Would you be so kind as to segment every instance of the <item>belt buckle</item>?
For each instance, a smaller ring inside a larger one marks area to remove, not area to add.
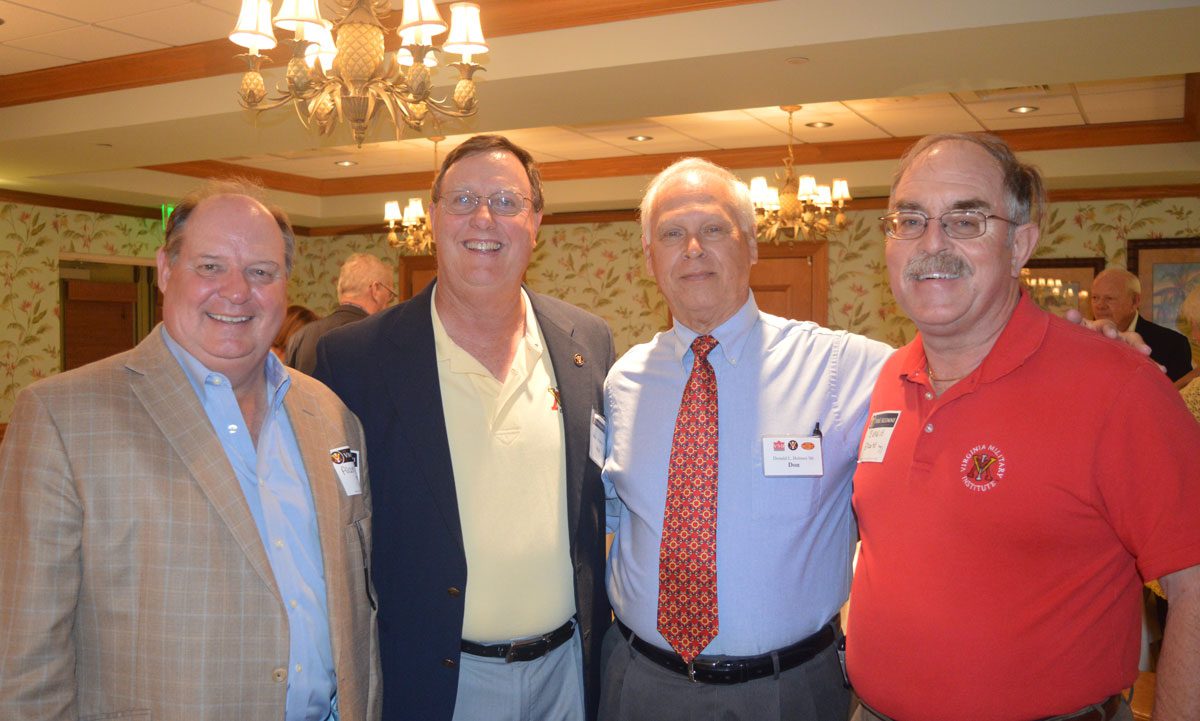
[[[549,643],[549,634],[544,634],[539,637],[512,642],[509,646],[504,658],[506,663],[512,663],[520,660],[517,655],[520,650],[533,646],[540,643]]]
[[[699,683],[695,675],[694,660],[687,662],[687,674],[689,678],[692,683]]]

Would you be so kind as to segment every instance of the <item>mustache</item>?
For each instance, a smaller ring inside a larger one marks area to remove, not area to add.
[[[961,277],[973,276],[973,270],[962,256],[946,251],[933,254],[922,252],[909,259],[905,266],[903,274],[906,280],[917,280],[921,277],[932,274],[947,275],[955,275]]]

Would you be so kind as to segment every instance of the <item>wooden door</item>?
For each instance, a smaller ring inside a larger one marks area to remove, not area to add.
[[[421,291],[436,278],[436,256],[401,256],[399,260],[399,273],[400,279],[399,300],[403,301],[409,299]]]
[[[137,285],[133,283],[96,282],[81,280],[65,280],[65,300],[63,310],[63,370],[69,370],[131,348],[137,343]]]
[[[758,306],[764,312],[791,319],[814,321],[823,325],[828,321],[828,247],[826,243],[798,242],[779,245],[759,244],[759,260],[751,269],[750,283]]]

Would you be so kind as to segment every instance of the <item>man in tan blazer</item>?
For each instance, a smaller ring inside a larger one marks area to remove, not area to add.
[[[286,216],[263,205],[244,187],[225,184],[188,196],[173,213],[157,261],[165,321],[133,350],[39,382],[20,394],[0,455],[0,719],[88,719],[352,721],[379,719],[378,657],[374,597],[369,574],[371,508],[360,424],[334,394],[314,379],[286,370],[268,350],[283,316],[295,242]]]

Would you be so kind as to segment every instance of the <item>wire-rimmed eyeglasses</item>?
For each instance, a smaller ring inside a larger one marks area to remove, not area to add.
[[[984,235],[987,230],[987,220],[992,219],[1016,225],[1017,221],[976,210],[950,210],[933,219],[922,211],[912,210],[904,210],[889,213],[881,217],[883,229],[887,237],[899,240],[913,240],[922,236],[931,220],[936,220],[942,227],[948,237],[956,239],[972,239]]]
[[[499,191],[486,196],[482,196],[471,191],[459,190],[446,193],[436,202],[450,214],[465,215],[475,212],[481,201],[486,201],[492,213],[504,216],[515,216],[522,212],[529,203],[530,199],[518,193],[510,191]]]

